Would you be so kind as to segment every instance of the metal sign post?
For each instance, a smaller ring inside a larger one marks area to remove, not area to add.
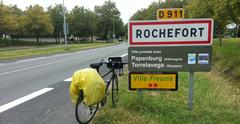
[[[67,29],[66,24],[66,20],[65,11],[64,0],[63,1],[63,12],[64,22],[63,26],[64,30],[63,28],[64,32],[64,40],[66,47],[67,45],[67,31],[66,27]]]
[[[141,99],[142,96],[142,90],[140,89],[138,89],[138,94]]]
[[[189,110],[192,110],[193,106],[193,91],[194,85],[193,87],[194,81],[194,72],[189,72],[189,95],[188,102]]]

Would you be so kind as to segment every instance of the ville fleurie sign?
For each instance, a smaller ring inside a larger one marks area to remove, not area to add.
[[[129,89],[132,90],[140,89],[157,90],[165,90],[176,91],[178,88],[178,74],[176,73],[142,73],[129,73]]]
[[[166,72],[187,71],[195,71],[204,72],[209,71],[211,70],[212,56],[212,47],[210,46],[190,46],[192,47],[186,46],[159,46],[155,47],[151,46],[153,47],[129,47],[128,52],[128,58],[129,62],[128,66],[130,72]]]
[[[129,41],[130,45],[141,46],[154,46],[173,45],[177,46],[182,45],[210,45],[212,44],[213,28],[213,20],[211,19],[183,19],[181,20],[172,20],[164,21],[160,20],[156,21],[130,21],[129,24]]]

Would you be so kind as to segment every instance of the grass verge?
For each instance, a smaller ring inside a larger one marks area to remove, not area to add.
[[[113,45],[118,43],[85,43],[83,44],[73,44],[69,45],[66,47],[63,45],[52,46],[48,46],[36,48],[36,47],[24,49],[12,49],[0,50],[0,60],[6,60],[13,59],[24,58],[28,57],[44,55],[55,54],[60,53],[71,52],[75,51],[88,49],[101,47]]]
[[[179,90],[175,92],[165,91],[143,91],[143,97],[139,97],[136,91],[128,91],[128,80],[127,74],[120,78],[120,99],[119,103],[117,107],[112,107],[111,100],[109,96],[107,105],[99,110],[92,123],[101,124],[167,124],[223,124],[228,123],[235,124],[239,124],[240,120],[239,116],[240,114],[240,100],[239,96],[240,92],[236,87],[232,87],[228,81],[211,73],[197,73],[196,75],[194,87],[194,109],[191,111],[188,110],[187,101],[188,103],[188,73],[180,73],[179,77]]]
[[[224,38],[223,41],[223,46],[220,47],[219,44],[218,40],[214,40],[213,49],[213,63],[214,67],[213,70],[221,75],[234,80],[238,80],[238,82],[240,82],[240,44],[240,38]],[[237,84],[240,85],[239,83]]]

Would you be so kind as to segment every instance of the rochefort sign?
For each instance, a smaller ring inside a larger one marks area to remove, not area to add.
[[[210,45],[212,40],[213,20],[211,19],[183,19],[185,20],[167,21],[131,21],[129,24],[129,41],[130,45]]]

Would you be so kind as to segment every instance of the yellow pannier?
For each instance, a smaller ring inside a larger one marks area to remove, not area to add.
[[[82,90],[83,92],[84,99],[83,99],[85,104],[89,106],[92,105],[99,103],[104,98],[105,94],[106,85],[105,85],[104,81],[96,70],[91,68],[85,68],[87,69],[82,69],[75,72],[72,77],[72,80],[70,88],[70,93],[71,101],[76,104],[77,100],[79,96],[80,91]]]

